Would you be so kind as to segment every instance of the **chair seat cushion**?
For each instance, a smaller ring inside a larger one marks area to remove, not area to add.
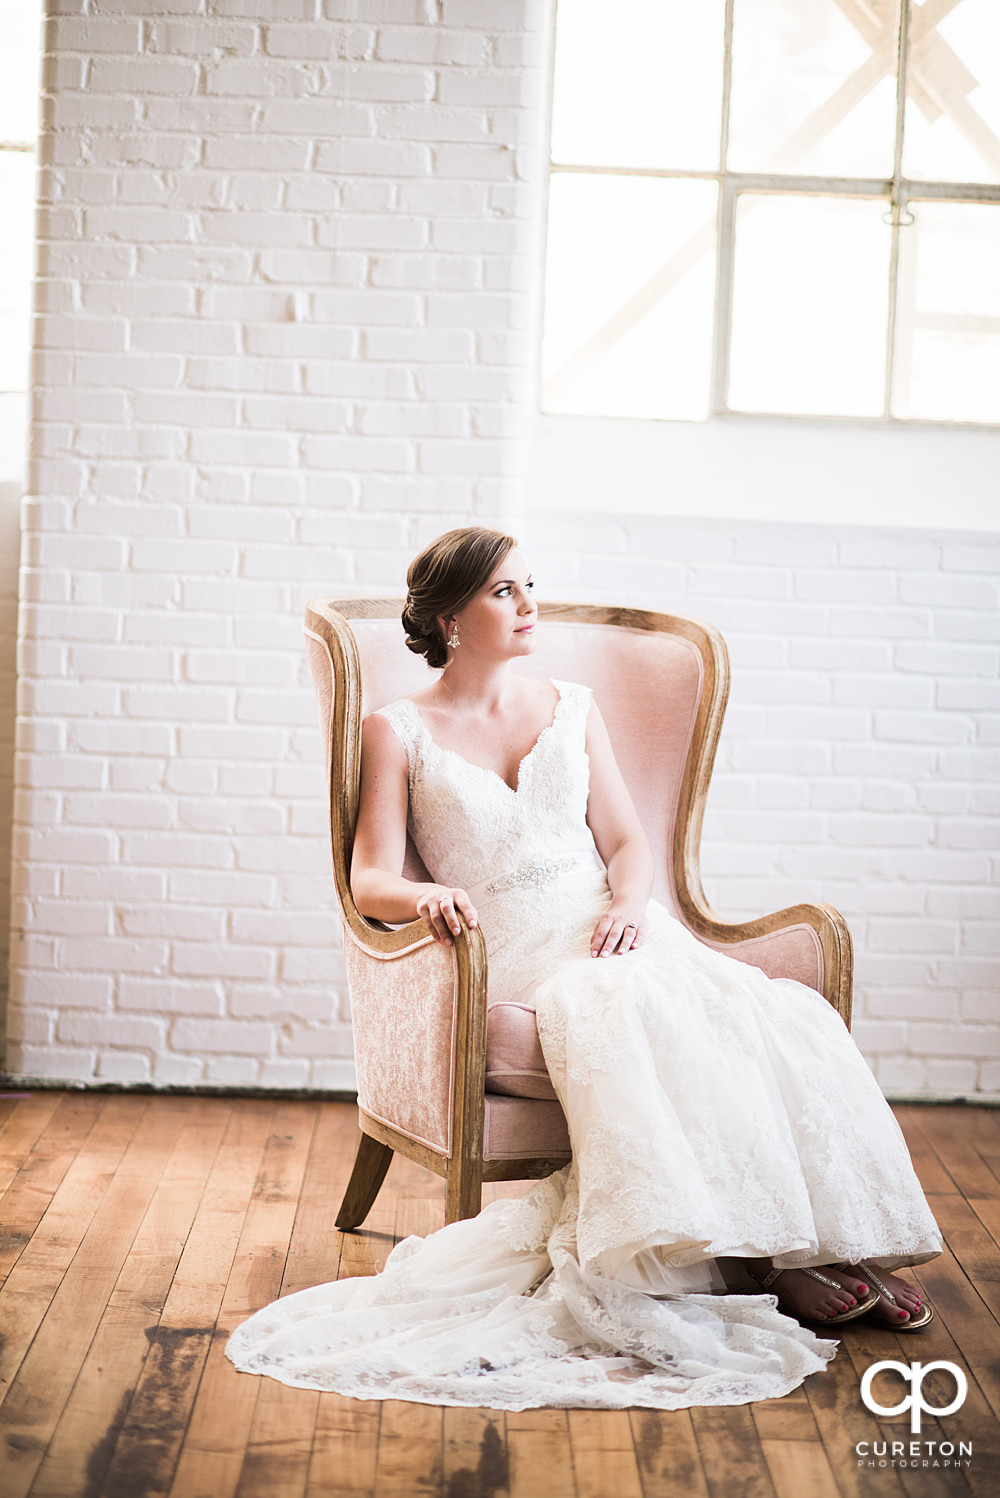
[[[485,1098],[484,1136],[483,1155],[485,1161],[520,1160],[529,1163],[544,1159],[555,1165],[568,1162],[571,1157],[571,1144],[566,1120],[559,1102],[492,1095]]]
[[[538,1035],[535,1011],[526,1005],[512,1002],[499,1002],[489,1008],[487,1020],[486,1092],[530,1099],[557,1100],[547,1071]]]

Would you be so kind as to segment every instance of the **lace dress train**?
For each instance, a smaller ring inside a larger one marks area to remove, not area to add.
[[[625,956],[595,961],[589,954],[590,931],[611,898],[586,820],[589,767],[584,747],[589,691],[558,682],[555,718],[522,762],[517,787],[435,744],[408,698],[383,710],[409,752],[411,830],[425,863],[439,881],[467,889],[478,907],[490,961],[490,1002],[514,998],[534,1007],[545,1061],[569,1123],[574,1162],[515,1200],[496,1202],[474,1218],[398,1244],[378,1276],[324,1284],[275,1302],[236,1330],[226,1350],[237,1367],[294,1385],[351,1395],[516,1409],[542,1405],[669,1408],[744,1402],[783,1395],[826,1366],[837,1347],[778,1311],[775,1295],[732,1293],[741,1257],[770,1255],[783,1268],[866,1258],[889,1268],[926,1261],[942,1251],[937,1227],[919,1187],[898,1125],[841,1019],[819,994],[795,981],[776,979],[705,947],[654,901],[645,946]]]

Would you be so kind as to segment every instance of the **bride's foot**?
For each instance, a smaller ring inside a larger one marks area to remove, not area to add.
[[[825,1265],[813,1272],[834,1283],[828,1284],[801,1269],[784,1269],[769,1287],[770,1292],[776,1294],[782,1307],[799,1319],[821,1322],[841,1317],[847,1320],[847,1313],[854,1311],[873,1294],[868,1282],[852,1271]],[[773,1262],[768,1258],[744,1260],[752,1277],[760,1282],[771,1270]]]
[[[852,1267],[848,1272],[869,1276],[868,1281],[872,1287],[881,1291],[881,1286],[885,1287],[897,1303],[893,1304],[880,1292],[878,1301],[871,1313],[871,1319],[891,1328],[904,1328],[912,1321],[920,1319],[924,1311],[921,1293],[913,1283],[878,1266],[873,1270],[882,1286],[876,1285],[869,1266],[862,1263]]]

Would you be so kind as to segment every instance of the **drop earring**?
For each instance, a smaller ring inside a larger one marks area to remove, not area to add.
[[[457,649],[460,643],[457,625],[453,624],[452,632],[447,642],[449,647],[453,650]]]

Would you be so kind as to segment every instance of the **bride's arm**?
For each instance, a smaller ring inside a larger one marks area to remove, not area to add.
[[[408,801],[408,767],[406,751],[386,718],[374,713],[362,725],[362,750],[360,800],[351,867],[351,889],[360,912],[367,917],[395,924],[421,918],[438,941],[451,946],[451,933],[458,934],[461,929],[456,912],[460,910],[471,927],[477,924],[477,913],[465,891],[431,883],[418,883],[401,877],[405,854]]]
[[[590,761],[590,787],[587,817],[599,853],[606,866],[612,897],[611,905],[594,930],[590,945],[593,957],[623,953],[641,944],[646,931],[646,909],[653,883],[654,869],[651,851],[615,757],[603,719],[594,703],[588,714],[586,748]]]

